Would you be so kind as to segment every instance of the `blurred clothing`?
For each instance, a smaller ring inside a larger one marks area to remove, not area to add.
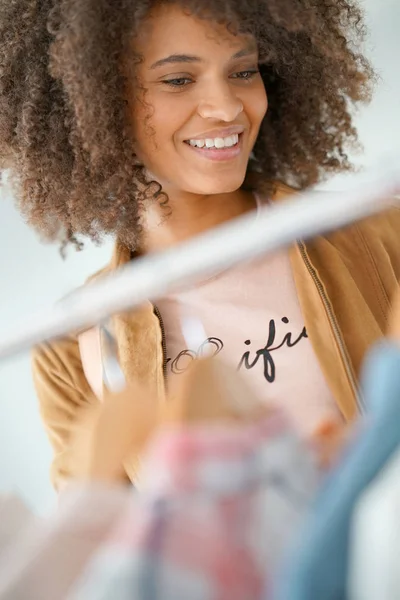
[[[44,524],[36,528],[14,547],[0,570],[0,600],[9,600],[163,600],[256,600],[271,583],[316,491],[319,475],[314,456],[296,437],[281,414],[277,412],[257,424],[185,426],[161,430],[150,446],[143,465],[142,487],[139,494],[124,488],[108,489],[97,485],[67,490],[62,494],[59,512]]]

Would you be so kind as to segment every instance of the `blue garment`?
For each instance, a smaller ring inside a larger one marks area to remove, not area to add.
[[[345,453],[340,462],[326,480],[301,533],[295,555],[286,567],[275,593],[275,600],[345,600],[347,596],[346,591],[348,560],[349,529],[355,504],[364,490],[373,480],[400,444],[400,347],[393,343],[386,342],[375,347],[370,353],[366,361],[362,379],[365,398],[368,412],[355,439]]]

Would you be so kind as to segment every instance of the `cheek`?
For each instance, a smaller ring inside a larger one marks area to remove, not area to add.
[[[263,120],[268,110],[268,96],[264,88],[264,94],[262,103],[260,107],[261,121]]]
[[[246,111],[253,126],[258,128],[265,116],[268,109],[268,100],[264,85],[260,83],[259,87],[251,92],[252,93],[247,96],[245,105],[247,109]]]
[[[153,98],[148,94],[146,98],[146,102],[138,104],[134,117],[134,127],[136,142],[138,151],[148,162],[153,162],[157,155],[164,153],[168,149],[168,145],[173,142],[174,134],[180,127],[181,120],[177,124],[176,119],[177,114],[182,114],[176,110],[176,105],[167,99]]]

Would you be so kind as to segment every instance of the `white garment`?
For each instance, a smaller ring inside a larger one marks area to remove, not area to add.
[[[400,450],[397,450],[394,456],[370,486],[364,491],[355,508],[351,528],[349,560],[349,600],[397,600],[400,596],[400,572],[399,568],[400,546]]]

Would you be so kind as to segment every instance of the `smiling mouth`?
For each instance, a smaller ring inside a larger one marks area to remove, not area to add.
[[[234,159],[241,153],[242,147],[242,143],[243,133],[239,134],[235,134],[224,138],[211,138],[187,140],[184,143],[192,150],[205,158],[215,161],[225,161]]]
[[[235,134],[222,138],[207,138],[201,139],[185,140],[185,143],[192,147],[207,150],[212,149],[223,150],[227,148],[231,148],[238,145],[239,141],[240,134]]]

